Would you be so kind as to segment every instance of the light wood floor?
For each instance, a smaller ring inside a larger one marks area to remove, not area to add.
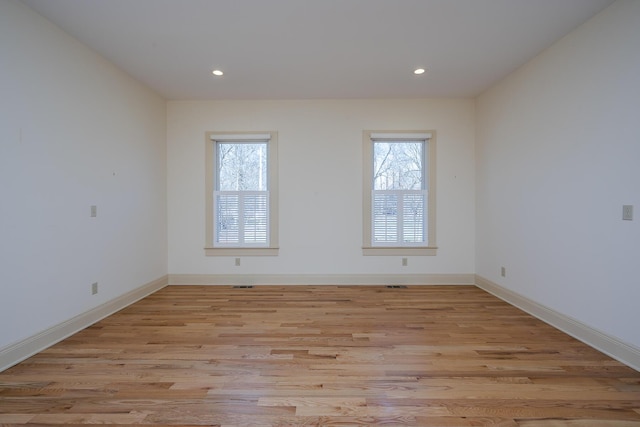
[[[234,289],[230,287],[170,286],[0,374],[0,424],[85,424],[89,423],[191,425],[403,425],[426,426],[640,426],[640,374],[473,286],[411,286],[407,289],[387,289],[382,286],[263,286],[250,289]]]

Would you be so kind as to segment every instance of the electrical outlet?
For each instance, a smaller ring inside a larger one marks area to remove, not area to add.
[[[406,258],[402,258],[402,266],[407,266],[408,264],[408,259]]]
[[[241,264],[241,259],[239,258],[235,258],[235,266],[240,266]]]
[[[502,277],[506,277],[506,269],[503,265],[501,268],[501,275]]]
[[[97,207],[96,205],[92,205],[90,208],[90,216],[93,217],[97,217]]]
[[[623,215],[622,219],[625,220],[633,220],[633,205],[623,205]]]
[[[91,289],[92,295],[94,295],[98,294],[98,282],[94,282],[93,284],[92,282]]]

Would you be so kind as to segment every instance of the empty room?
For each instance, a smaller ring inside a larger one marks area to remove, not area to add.
[[[113,424],[248,426],[252,425],[583,426],[640,427],[640,137],[640,0],[0,0],[0,425]]]

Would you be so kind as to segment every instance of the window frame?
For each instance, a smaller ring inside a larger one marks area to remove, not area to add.
[[[364,130],[363,135],[363,243],[362,251],[364,256],[437,256],[436,233],[436,134],[435,130],[419,131],[380,131]],[[410,141],[423,140],[425,144],[425,153],[427,160],[424,165],[428,171],[423,171],[426,181],[425,190],[427,190],[427,210],[425,218],[425,228],[427,232],[427,241],[422,245],[401,246],[385,245],[374,246],[372,240],[372,195],[373,189],[374,141]]]
[[[210,256],[277,256],[279,251],[278,240],[278,154],[277,131],[254,131],[220,132],[211,131],[205,133],[205,249],[205,255]],[[216,182],[218,175],[217,143],[225,143],[266,143],[268,152],[267,157],[267,183],[269,215],[268,233],[269,241],[267,246],[248,245],[244,246],[215,246],[215,217],[214,194],[217,188]]]

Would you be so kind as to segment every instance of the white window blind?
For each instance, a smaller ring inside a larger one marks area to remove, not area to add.
[[[230,247],[237,246],[266,246],[269,241],[269,191],[215,191],[214,201],[216,210],[215,242],[222,246]]]
[[[427,194],[426,190],[394,190],[378,191],[374,190],[372,195],[373,205],[373,231],[373,244],[380,246],[386,245],[393,246],[413,246],[417,244],[423,244],[426,240],[425,218]]]

